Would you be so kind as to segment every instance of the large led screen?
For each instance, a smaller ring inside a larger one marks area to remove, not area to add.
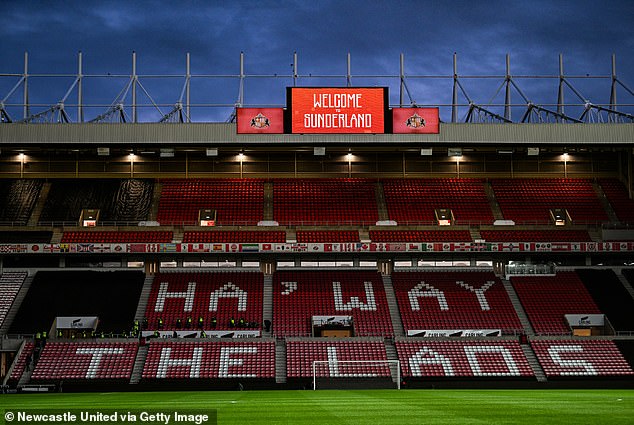
[[[283,120],[284,112],[283,108],[236,108],[237,122],[237,134],[279,134],[284,133],[284,124]]]
[[[439,134],[439,112],[438,108],[393,108],[393,133],[435,134]]]
[[[385,133],[385,120],[388,101],[387,88],[316,88],[292,87],[287,90],[287,107],[290,107],[291,123],[291,132],[296,134],[319,133],[360,133],[372,134]]]

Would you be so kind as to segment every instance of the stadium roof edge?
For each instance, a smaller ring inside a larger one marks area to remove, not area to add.
[[[87,123],[75,124],[0,124],[0,146],[61,144],[66,145],[204,145],[215,146],[238,145],[242,146],[255,145],[298,144],[334,145],[339,144],[402,144],[407,145],[462,144],[525,144],[535,145],[571,143],[589,145],[634,145],[634,124],[597,123],[585,124],[515,124],[473,124],[469,123],[453,124],[447,123],[441,124],[440,133],[419,135],[411,134],[314,134],[308,135],[294,134],[238,135],[234,123],[185,123],[175,124],[155,123],[93,124]]]

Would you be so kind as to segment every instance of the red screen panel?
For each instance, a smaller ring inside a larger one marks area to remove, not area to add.
[[[387,98],[387,88],[352,88],[346,87],[344,88],[289,88],[290,98],[287,105],[291,107],[291,132],[300,134],[309,133],[323,134],[328,133],[357,133],[376,134],[385,132],[385,113]]]
[[[279,134],[284,133],[284,124],[283,120],[284,108],[236,108],[237,114],[237,134]]]
[[[435,134],[439,134],[439,112],[438,108],[393,108],[393,133]]]

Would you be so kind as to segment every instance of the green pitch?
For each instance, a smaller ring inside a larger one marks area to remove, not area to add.
[[[383,390],[323,391],[277,391],[110,393],[0,395],[0,405],[4,410],[17,409],[153,409],[158,410],[181,409],[217,409],[218,424],[337,424],[401,425],[406,424],[573,424],[577,425],[598,424],[634,424],[634,390]]]

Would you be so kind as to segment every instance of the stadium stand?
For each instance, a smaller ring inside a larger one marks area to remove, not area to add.
[[[473,378],[491,378],[500,379],[505,377],[522,378],[532,378],[534,374],[518,342],[506,340],[492,341],[396,341],[396,346],[404,378],[446,378],[450,377]]]
[[[48,342],[42,351],[31,378],[35,382],[56,382],[62,380],[106,380],[129,381],[139,345],[135,342]]]
[[[492,242],[590,242],[592,240],[589,234],[586,230],[501,230],[484,230],[480,229],[480,234],[484,240]]]
[[[356,230],[298,230],[296,233],[297,242],[302,243],[338,243],[359,242],[360,240],[359,232]]]
[[[97,180],[54,180],[40,216],[40,223],[63,222],[71,222],[78,223],[82,209],[100,209],[100,222],[137,222],[147,220],[149,214],[154,184],[152,180],[126,179],[122,180],[108,179],[101,179]],[[68,190],[71,186],[74,190]]]
[[[197,225],[198,216],[201,209],[210,209],[218,211],[216,223],[220,225],[255,225],[263,219],[264,199],[264,181],[257,179],[168,179],[162,181],[162,190],[158,210],[157,220],[163,225],[173,224],[184,225]]]
[[[179,329],[179,319],[181,329],[187,329],[187,317],[192,319],[191,329],[198,329],[198,319],[203,317],[203,329],[230,330],[240,327],[240,318],[245,321],[244,329],[259,329],[263,322],[263,274],[259,272],[221,272],[171,273],[155,274],[145,315],[148,321],[149,329],[174,330]],[[212,325],[214,317],[216,321],[215,327]],[[159,326],[160,319],[164,325]],[[234,324],[229,323],[234,319]]]
[[[634,372],[613,341],[605,340],[577,340],[543,340],[531,341],[531,345],[545,373],[548,378],[608,376],[624,376],[631,377]]]
[[[566,208],[574,223],[597,223],[610,221],[599,200],[590,180],[578,178],[541,178],[539,179],[492,179],[491,183],[494,193],[505,219],[515,221],[516,223],[541,224],[550,222],[550,208]]]
[[[378,219],[378,213],[376,201],[376,185],[374,181],[363,179],[275,179],[273,183],[273,196],[274,220],[284,225],[292,224],[297,225],[346,225],[374,225]]]
[[[55,318],[59,316],[95,316],[99,318],[99,331],[116,334],[131,328],[144,281],[144,273],[136,271],[40,271],[36,274],[25,298],[21,304],[17,314],[11,325],[9,332],[15,334],[33,334],[50,329]]]
[[[571,330],[565,319],[564,314],[602,314],[580,279],[576,272],[558,272],[556,276],[530,276],[512,277],[511,282],[534,329],[537,334],[569,335]]]
[[[273,341],[252,340],[244,341],[163,341],[150,342],[147,358],[144,367],[142,376],[143,380],[180,379],[250,379],[275,378],[275,345]]]
[[[601,270],[587,269],[580,269],[575,271],[579,277],[597,305],[600,309],[608,318],[615,331],[620,332],[634,332],[634,301],[613,270],[605,269]]]
[[[3,323],[9,310],[13,304],[15,299],[27,276],[27,272],[4,272],[0,277],[0,327]]]
[[[168,243],[172,241],[173,237],[173,232],[169,231],[92,231],[67,231],[63,233],[61,243]]]
[[[384,193],[390,219],[397,221],[400,225],[415,224],[433,224],[435,219],[434,210],[441,208],[448,208],[452,210],[457,223],[473,223],[492,224],[493,216],[489,202],[484,189],[484,179],[477,179],[432,178],[428,179],[387,179],[382,181]]]
[[[370,230],[369,234],[372,242],[472,242],[471,233],[467,230]]]
[[[246,230],[232,231],[226,231],[220,230],[218,231],[187,231],[184,233],[183,240],[184,243],[282,243],[286,242],[286,235],[285,231],[250,231]]]
[[[393,330],[383,284],[379,273],[367,271],[277,271],[273,277],[273,332],[277,337],[298,336],[312,336],[311,323],[312,315],[334,315],[353,316],[354,336],[393,336]]]
[[[601,187],[605,195],[616,214],[620,222],[634,222],[634,201],[629,196],[627,189],[623,183],[617,179],[611,178],[612,179],[604,178],[598,180]]]
[[[36,179],[0,179],[0,223],[21,225],[23,226],[27,224],[40,193],[43,185],[43,181]]]
[[[289,339],[287,343],[287,378],[308,377],[313,377],[313,361],[331,361],[330,365],[320,365],[316,370],[317,376],[345,377],[350,378],[372,376],[391,376],[390,369],[387,363],[334,364],[338,361],[360,361],[387,360],[386,350],[382,340],[360,340],[348,339],[340,340],[336,339],[324,340],[297,340]]]
[[[522,326],[507,293],[500,280],[491,272],[397,272],[392,273],[392,281],[401,317],[405,331],[426,330],[502,330],[504,334],[521,332]]]

